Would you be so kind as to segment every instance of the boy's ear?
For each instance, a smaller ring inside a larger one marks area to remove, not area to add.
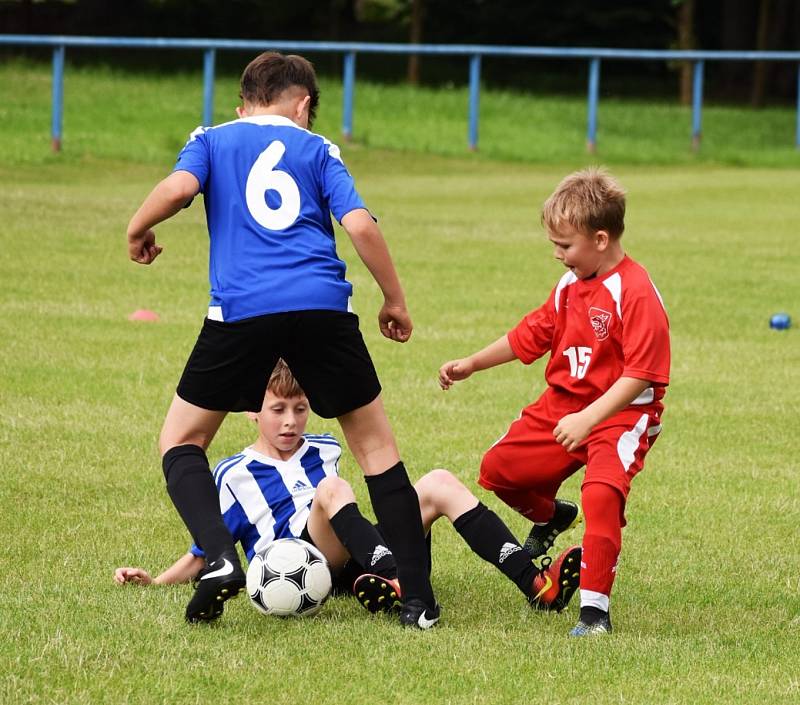
[[[245,108],[242,106],[237,106],[235,110],[237,116],[241,119],[246,117],[247,115]]]
[[[296,117],[299,119],[305,117],[307,121],[308,117],[311,99],[310,95],[306,95],[297,105],[296,112]]]
[[[610,241],[610,236],[608,232],[604,230],[599,230],[594,233],[595,244],[598,250],[603,251],[607,248]]]
[[[257,422],[258,418],[258,414],[254,412],[248,411],[246,411],[245,414],[248,419],[254,422]]]

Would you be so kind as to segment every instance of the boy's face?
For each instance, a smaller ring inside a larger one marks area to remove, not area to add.
[[[288,397],[278,396],[268,390],[265,396],[264,402],[260,413],[250,415],[257,423],[259,430],[259,443],[268,455],[285,460],[295,452],[302,442],[302,435],[305,431],[309,414],[309,404],[306,396]]]
[[[579,231],[567,223],[559,227],[558,232],[549,232],[548,236],[554,247],[554,256],[575,274],[580,280],[602,272],[604,256],[609,243],[609,235],[604,231],[599,231],[589,234]]]

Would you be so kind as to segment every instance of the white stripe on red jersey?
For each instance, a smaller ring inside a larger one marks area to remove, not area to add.
[[[528,364],[549,352],[550,357],[545,373],[546,381],[552,390],[563,393],[575,410],[585,407],[603,394],[623,375],[653,382],[633,403],[641,407],[659,403],[669,382],[670,355],[668,318],[660,295],[643,267],[626,256],[619,265],[601,276],[580,280],[571,271],[564,274],[543,305],[528,314],[508,335],[509,342],[518,359]]]

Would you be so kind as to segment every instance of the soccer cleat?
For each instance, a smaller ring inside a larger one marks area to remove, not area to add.
[[[539,572],[533,580],[531,594],[529,601],[532,606],[540,610],[561,612],[568,604],[573,595],[579,586],[580,574],[580,566],[582,550],[580,546],[575,546],[568,549],[558,556],[555,561],[549,562],[549,557],[545,558],[549,564]]]
[[[388,612],[395,610],[401,603],[401,589],[397,579],[389,579],[373,574],[362,574],[353,582],[353,593],[358,601],[371,613]]]
[[[582,518],[579,506],[571,501],[555,499],[555,513],[547,524],[534,525],[523,545],[525,549],[530,555],[532,559],[536,559],[548,552],[558,535],[571,529],[581,522]]]
[[[429,607],[422,601],[418,599],[411,599],[404,603],[401,608],[400,615],[400,622],[403,626],[425,630],[432,628],[440,620],[440,608],[437,603],[433,608]]]
[[[186,609],[185,617],[188,623],[208,622],[217,618],[223,613],[225,601],[237,596],[241,590],[245,587],[246,579],[237,554],[233,552],[227,552],[218,559],[210,564],[199,574],[195,584],[195,592]]]
[[[612,627],[608,613],[605,613],[595,621],[588,623],[580,619],[576,626],[568,633],[572,637],[581,637],[608,634],[612,633]]]

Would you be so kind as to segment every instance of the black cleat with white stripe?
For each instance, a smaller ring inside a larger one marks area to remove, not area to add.
[[[431,628],[436,625],[440,618],[440,606],[437,604],[432,607],[427,606],[422,600],[416,599],[410,599],[402,605],[400,612],[400,622],[403,626],[417,629],[426,630]]]
[[[195,592],[186,609],[185,617],[187,622],[192,623],[213,621],[223,613],[224,604],[227,600],[237,596],[245,586],[246,578],[238,557],[235,551],[228,551],[201,571],[195,583]]]

